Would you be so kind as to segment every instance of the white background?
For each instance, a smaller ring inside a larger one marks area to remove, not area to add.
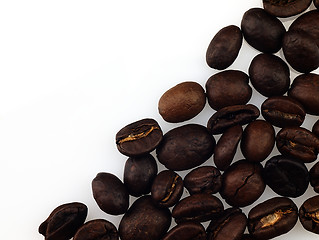
[[[78,201],[85,203],[89,209],[88,220],[99,218],[108,219],[118,226],[121,216],[110,216],[100,210],[92,197],[91,182],[98,172],[110,172],[122,179],[123,168],[127,158],[117,151],[115,143],[115,133],[127,124],[148,117],[156,119],[160,124],[164,132],[178,125],[165,123],[157,112],[157,103],[163,93],[178,83],[189,80],[199,82],[203,87],[209,77],[217,72],[206,65],[205,55],[208,44],[217,31],[230,24],[240,25],[242,16],[250,7],[262,7],[261,0],[240,1],[236,0],[219,1],[215,0],[203,1],[169,0],[155,1],[146,0],[100,1],[59,1],[18,1],[13,0],[0,2],[0,160],[0,189],[1,193],[0,216],[1,239],[26,239],[39,240],[44,238],[37,231],[40,224],[54,208],[63,203]],[[249,47],[245,41],[238,58],[230,68],[247,72],[251,59],[259,52]],[[298,221],[294,230],[278,239],[306,240],[318,239],[318,235],[307,232]],[[208,119],[214,112],[207,105],[201,114],[186,123],[194,122],[205,125]],[[299,207],[305,199],[316,194],[310,187],[305,195],[294,200]],[[259,106],[265,98],[255,92],[250,102]],[[265,193],[254,205],[276,195],[267,187]],[[307,116],[307,120],[303,126],[310,128],[317,117]],[[235,160],[243,158],[239,150]],[[293,18],[284,20],[287,27]],[[251,207],[245,207],[243,212],[248,213]],[[292,79],[298,74],[292,70]],[[212,164],[212,158],[204,164]],[[279,153],[275,149],[271,155]],[[179,173],[185,177],[186,171]]]

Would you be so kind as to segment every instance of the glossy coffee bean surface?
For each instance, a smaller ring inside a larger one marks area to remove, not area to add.
[[[206,233],[204,228],[200,223],[196,222],[188,221],[190,222],[185,222],[178,224],[175,226],[168,232],[165,235],[162,239],[163,240],[206,240]]]
[[[310,183],[316,193],[319,193],[319,162],[315,162],[317,163],[313,165],[309,171]]]
[[[313,0],[294,0],[290,1],[282,0],[263,0],[263,6],[266,11],[275,16],[280,17],[290,17],[298,14],[301,13],[307,9],[310,5],[312,1]]]
[[[319,234],[319,195],[316,195],[306,200],[302,205],[299,210],[299,218],[302,225],[305,229],[313,233]]]

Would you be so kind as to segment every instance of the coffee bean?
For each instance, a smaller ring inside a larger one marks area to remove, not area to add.
[[[319,0],[313,0],[313,2],[316,8],[319,9]]]
[[[243,105],[247,103],[250,99],[252,95],[252,90],[249,84],[249,78],[247,74],[241,71],[235,70],[226,70],[213,75],[207,80],[206,85],[206,89],[208,101],[209,104],[213,109],[218,110],[224,107],[235,105]]]
[[[220,134],[224,132],[229,128],[236,125],[244,125],[256,119],[260,114],[260,113],[259,109],[255,106],[251,104],[247,104],[249,105],[237,105],[225,107],[219,110],[215,113],[212,116],[209,120],[207,124],[207,127],[209,131],[213,134]]]
[[[179,224],[179,223],[187,221],[194,221],[203,222],[207,221],[216,216],[222,212],[224,208],[222,202],[216,197],[212,195],[205,193],[199,193],[187,197],[183,199],[178,203],[174,207],[172,211],[172,215],[175,220],[175,222]]]
[[[212,166],[203,166],[194,169],[188,173],[187,174],[184,179],[184,184],[185,188],[189,191],[190,194],[202,193],[206,193],[213,194],[219,192],[219,191],[221,187],[221,175],[220,171],[216,168]]]
[[[288,17],[296,15],[303,12],[304,11],[309,7],[312,1],[313,0],[263,0],[263,6],[266,11],[275,16],[280,17]]]
[[[156,203],[161,206],[168,207],[170,207],[176,204],[180,199],[183,193],[183,180],[178,174],[171,170],[164,170],[158,174],[154,180],[152,185],[151,192],[151,196],[155,203]]]
[[[47,219],[40,225],[38,230],[40,234],[44,235],[46,240],[67,240],[73,237],[76,232],[86,220],[88,210],[86,205],[82,203],[76,202],[71,203],[63,204],[53,210]]]
[[[241,23],[241,27],[245,40],[253,47],[258,50],[262,52],[269,53],[275,53],[279,51],[282,45],[282,39],[286,31],[281,21],[267,12],[261,8],[252,8],[245,12],[242,19]]]
[[[97,219],[86,222],[82,227],[79,228],[74,237],[73,240],[95,240],[99,239],[104,240],[117,240],[119,239],[119,235],[117,230],[115,226],[110,222],[106,220],[102,219]]]
[[[137,121],[126,126],[119,131],[116,135],[116,142],[118,150],[123,154],[129,156],[137,156],[145,154],[150,152],[154,150],[158,145],[162,139],[163,135],[162,131],[160,127],[157,122],[153,119],[144,119]]]
[[[248,229],[253,238],[260,239],[270,239],[284,234],[290,231],[295,225],[298,219],[298,211],[297,207],[293,201],[288,198],[282,197],[276,197],[267,200],[257,205],[251,209],[248,215]]]
[[[309,172],[310,182],[310,183],[313,188],[315,192],[319,193],[319,162],[318,162],[314,165],[313,165]]]
[[[262,103],[261,108],[261,112],[263,116],[267,121],[273,125],[281,128],[285,127],[296,126],[300,126],[304,121],[306,113],[302,105],[296,100],[290,97],[286,96],[274,96],[276,97],[271,97],[267,99]]]
[[[170,230],[162,239],[163,240],[206,240],[206,233],[204,228],[200,223],[194,222],[184,222],[177,225]]]
[[[161,239],[168,230],[170,226],[171,222],[171,214],[168,208],[160,207],[162,208],[157,207],[153,202],[150,196],[145,195],[139,198],[133,203],[129,209],[124,215],[120,222],[119,227],[119,232],[121,240],[157,240]]]
[[[214,37],[210,43],[207,50],[206,55],[206,61],[208,65],[212,68],[222,70],[228,67],[234,62],[237,57],[241,47],[242,43],[242,34],[240,28],[234,25],[230,25],[221,29]]]
[[[99,172],[92,182],[92,189],[94,198],[101,210],[109,214],[115,215],[119,215],[125,213],[129,206],[129,195],[124,185],[121,180],[111,173],[107,173]]]
[[[198,166],[208,160],[212,155],[214,151],[215,143],[215,139],[208,131],[206,127],[196,124],[188,124],[173,129],[169,131],[164,135],[163,140],[156,150],[158,160],[167,168],[173,170],[177,171],[189,169]]]
[[[302,205],[299,210],[299,218],[302,225],[305,229],[313,233],[319,234],[319,195],[317,195],[306,200]]]
[[[263,54],[258,55],[254,57],[249,67],[249,74],[251,82],[255,89],[264,96],[269,97],[282,95],[288,91],[290,84],[290,74],[288,65],[279,57],[271,54]]]
[[[174,123],[181,122],[191,119],[200,113],[204,107],[206,102],[206,98],[204,90],[201,85],[195,82],[183,82],[170,89],[163,94],[160,99],[158,105],[158,109],[160,114],[165,121]]]
[[[313,133],[306,129],[301,127],[287,127],[280,130],[277,135],[276,140],[276,144],[278,149],[281,154],[295,158],[296,158],[306,163],[312,162],[316,160],[319,150],[319,140]]]
[[[279,155],[273,157],[266,162],[263,174],[266,183],[273,191],[279,195],[287,197],[291,197],[295,198],[300,196],[304,194],[309,184],[309,176],[308,171],[304,163],[297,159],[293,159]]]
[[[312,132],[319,138],[319,120],[317,120],[313,126],[312,128]]]
[[[222,188],[220,192],[222,196],[229,205],[237,207],[244,207],[249,205],[253,203],[261,196],[264,191],[265,187],[264,181],[262,177],[262,171],[263,167],[260,163],[250,162],[246,160],[241,160],[232,164],[224,173],[222,177]]]

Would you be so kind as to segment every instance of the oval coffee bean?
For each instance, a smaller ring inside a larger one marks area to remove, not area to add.
[[[193,194],[206,192],[205,193],[213,194],[219,192],[219,191],[221,187],[221,175],[220,171],[216,168],[212,166],[203,166],[194,169],[187,174],[184,179],[184,185],[191,195]]]
[[[229,205],[237,207],[244,207],[249,205],[253,203],[261,196],[264,191],[265,187],[264,181],[262,177],[262,171],[263,167],[260,163],[250,162],[245,160],[241,160],[232,164],[224,173],[222,179],[222,184],[221,195]]]
[[[302,205],[299,210],[299,218],[302,225],[305,229],[313,233],[319,234],[319,196],[317,195],[306,200]]]
[[[206,233],[204,228],[200,223],[194,222],[185,222],[177,225],[170,230],[162,239],[163,240],[206,240]]]
[[[288,17],[296,15],[306,10],[310,5],[312,0],[294,0],[290,1],[284,0],[263,0],[263,6],[266,11],[275,16],[280,17]]]
[[[170,89],[163,94],[160,99],[158,103],[158,109],[160,114],[165,121],[173,123],[182,122],[190,119],[194,117],[201,112],[204,107],[206,102],[206,98],[204,90],[201,85],[195,82],[183,82]]]
[[[264,96],[268,97],[273,96],[277,96],[282,95],[288,91],[290,84],[290,73],[288,65],[279,57],[271,54],[263,54],[258,55],[254,57],[249,67],[249,74],[251,82],[255,89]]]
[[[275,144],[275,130],[271,124],[263,120],[257,120],[248,124],[245,129],[243,133],[240,147],[245,158],[249,161],[260,162],[264,160],[268,157],[272,150]]]
[[[82,203],[76,202],[71,203],[63,204],[53,210],[47,219],[40,225],[38,230],[40,234],[44,235],[46,240],[67,240],[73,237],[76,232],[86,220],[88,210],[86,205]]]
[[[163,135],[162,131],[160,127],[157,122],[153,119],[144,119],[137,121],[126,126],[119,131],[116,135],[116,142],[118,150],[123,154],[127,156],[138,156],[153,151],[158,145],[162,139]]]
[[[285,127],[296,126],[300,126],[304,121],[306,113],[302,105],[296,100],[290,97],[284,96],[275,96],[267,99],[262,103],[261,108],[261,112],[266,121],[267,121],[273,125],[281,128]]]
[[[171,170],[164,170],[158,174],[154,180],[152,185],[151,192],[151,196],[155,203],[161,206],[168,207],[170,207],[176,204],[180,199],[183,193],[183,180],[178,174]]]
[[[241,138],[242,138],[242,132],[243,134],[242,126],[238,125],[236,125],[226,130],[222,135],[218,141],[216,145],[213,157],[214,158],[214,162],[216,166],[218,169],[223,171],[227,169],[232,162],[234,157],[236,153],[237,147]]]
[[[291,157],[296,158],[306,163],[312,162],[316,160],[319,150],[319,140],[313,133],[308,130],[304,128],[298,127],[287,127],[282,129],[277,133],[276,142],[277,147],[280,153],[286,156],[290,156]]]
[[[163,140],[156,150],[158,160],[167,168],[175,171],[186,170],[198,166],[208,160],[212,156],[214,149],[216,143],[214,138],[208,131],[206,127],[196,124],[188,124],[173,129],[169,131],[164,135]]]
[[[250,99],[252,95],[252,89],[249,85],[249,78],[247,74],[241,71],[235,70],[226,70],[213,75],[207,80],[206,85],[206,89],[208,101],[209,104],[213,109],[218,110],[222,108],[227,106],[238,105],[243,105],[247,103]]]
[[[293,201],[288,198],[280,197],[276,197],[265,201],[257,205],[251,209],[248,215],[248,229],[253,238],[260,239],[271,239],[278,236],[282,235],[290,231],[295,225],[298,219],[298,211],[297,207]]]
[[[317,120],[313,126],[312,131],[319,139],[319,120]]]
[[[97,220],[92,220],[87,222],[79,228],[74,237],[73,240],[95,240],[99,239],[104,240],[102,239],[113,240],[117,240],[119,239],[119,235],[117,230],[115,226],[110,222],[106,220],[102,219],[95,219]]]
[[[285,28],[280,20],[266,12],[263,8],[252,8],[245,12],[242,19],[241,23],[241,27],[245,40],[253,47],[258,50],[262,52],[269,53],[275,53],[279,51],[282,45],[282,39],[286,31]]]
[[[316,164],[312,166],[312,167],[309,171],[310,183],[313,188],[315,192],[319,193],[319,162],[316,163]]]
[[[129,195],[124,185],[121,180],[114,175],[110,173],[105,173],[101,172],[94,178],[92,182],[92,186],[93,196],[99,207],[103,211],[109,214],[115,215],[119,215],[125,213],[129,206]]]
[[[203,222],[207,221],[216,216],[222,212],[224,208],[222,202],[216,197],[212,195],[205,193],[195,194],[184,198],[180,202],[175,205],[172,211],[172,217],[175,218],[175,222],[179,224],[179,223],[187,221],[192,221]]]
[[[139,198],[133,203],[129,209],[124,215],[120,222],[119,227],[120,240],[157,240],[161,239],[168,230],[170,226],[171,222],[171,214],[168,208],[158,207],[154,204],[150,196],[145,195]]]
[[[207,240],[240,240],[246,228],[247,220],[247,218],[243,212],[238,208],[229,208],[224,211],[221,215],[217,217],[212,220],[207,228]]]
[[[236,125],[244,125],[256,119],[260,114],[259,109],[255,106],[251,104],[247,104],[249,105],[237,105],[225,107],[219,110],[215,113],[212,116],[209,120],[207,124],[207,127],[209,131],[213,134],[220,134],[226,131],[227,129]]]
[[[307,113],[319,116],[319,75],[311,73],[309,74],[303,74],[296,77],[293,82],[288,92],[288,96],[289,96],[295,99],[301,103],[305,109]]]
[[[273,191],[279,195],[287,197],[291,197],[295,198],[300,196],[304,194],[309,184],[309,176],[308,171],[304,163],[297,159],[293,159],[279,155],[273,157],[266,162],[263,175],[266,183]]]

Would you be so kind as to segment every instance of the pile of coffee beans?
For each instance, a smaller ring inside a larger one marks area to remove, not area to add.
[[[305,230],[319,235],[319,195],[306,199],[299,208],[292,199],[302,196],[310,185],[319,194],[319,161],[310,168],[306,165],[316,161],[319,150],[319,119],[310,130],[301,127],[307,115],[319,116],[319,75],[310,72],[319,67],[319,10],[306,11],[295,19],[287,31],[278,17],[289,17],[304,12],[311,4],[312,0],[263,0],[264,8],[251,8],[243,15],[241,26],[226,26],[215,35],[207,49],[206,59],[208,66],[221,71],[208,78],[205,89],[197,82],[183,82],[166,91],[158,101],[158,111],[164,120],[171,123],[179,123],[192,119],[202,111],[207,102],[215,112],[207,121],[207,126],[193,123],[175,127],[164,134],[156,119],[141,119],[122,128],[116,135],[116,145],[120,153],[128,157],[124,170],[123,182],[111,173],[99,172],[92,182],[93,196],[99,208],[107,214],[123,216],[118,227],[103,218],[85,222],[88,209],[83,203],[76,202],[64,204],[56,208],[40,226],[39,231],[48,240],[91,240],[95,239],[150,240],[214,240],[270,239],[284,234],[291,230],[299,220]],[[261,52],[250,63],[248,74],[238,70],[226,69],[236,60],[244,40],[250,45]],[[257,201],[263,193],[267,185],[277,196],[260,203],[251,208],[247,217],[240,208],[249,206]],[[267,98],[259,108],[248,103],[252,96],[252,88]],[[290,67],[301,74],[290,82]],[[245,159],[234,159],[238,148]],[[226,209],[216,193],[231,207]],[[274,148],[278,149],[280,155],[270,156]],[[157,161],[166,167],[159,173]],[[285,59],[275,55],[281,48]],[[184,178],[176,172],[188,170]],[[130,195],[137,198],[131,205],[129,200]],[[214,164],[201,165],[211,158]],[[319,1],[314,0],[313,4],[319,8]],[[172,226],[172,218],[177,225]],[[207,228],[202,224],[207,221]],[[280,129],[276,134],[275,127]],[[220,135],[216,143],[216,135]]]

